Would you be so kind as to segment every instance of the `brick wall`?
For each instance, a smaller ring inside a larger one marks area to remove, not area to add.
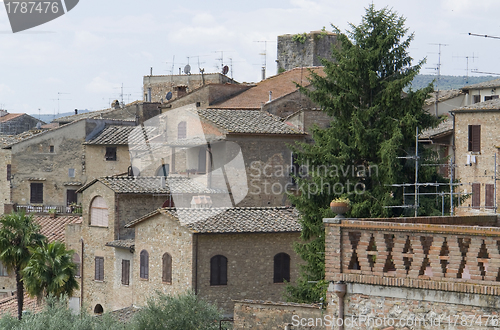
[[[325,326],[321,326],[319,319],[324,319],[326,315],[325,311],[321,310],[319,305],[284,303],[277,303],[266,301],[261,301],[241,300],[234,303],[234,320],[233,329],[261,329],[272,330],[285,329],[285,325],[293,325],[289,329],[299,330],[312,329],[320,330],[327,329]],[[306,324],[314,322],[315,326],[300,326],[300,323]]]

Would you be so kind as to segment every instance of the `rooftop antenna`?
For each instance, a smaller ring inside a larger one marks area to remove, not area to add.
[[[468,33],[468,35],[473,36],[475,36],[487,38],[500,39],[500,37],[496,36],[485,35],[470,33]]]
[[[57,114],[59,117],[60,111],[60,100],[71,100],[69,99],[60,99],[60,95],[69,94],[71,93],[69,93],[57,92],[58,96],[57,95],[57,99],[52,99],[53,101],[57,100],[57,105],[58,103],[57,110]],[[55,120],[56,115],[54,112],[53,120],[54,118]]]
[[[222,74],[227,74],[229,68],[228,66],[224,64],[224,60],[223,56],[224,52],[232,52],[230,51],[213,51],[216,53],[221,53],[221,57],[215,59],[221,62],[220,69],[223,73],[225,71],[227,72]],[[216,66],[217,70],[219,70],[219,68],[220,67]]]
[[[124,103],[124,95],[126,95],[130,96],[132,94],[124,94],[123,90],[124,88],[123,84],[122,82],[121,87],[114,87],[114,89],[120,88],[121,90],[120,94],[119,95],[121,104],[122,104],[123,107]],[[124,87],[127,88],[129,87]]]
[[[264,43],[264,51],[258,54],[262,56],[263,56],[262,73],[262,80],[265,80],[266,76],[267,58],[267,42],[276,42],[274,41],[267,40],[264,40],[260,41],[255,41],[253,42]]]
[[[454,58],[465,58],[466,60],[466,85],[468,84],[469,72],[469,58],[473,58],[472,59],[474,63],[474,59],[479,57],[475,57],[473,52],[473,55],[471,56],[454,56]]]
[[[447,44],[435,43],[431,43],[431,45],[437,45],[439,46],[438,57],[438,62],[437,67],[431,69],[433,69],[437,71],[437,80],[436,84],[435,111],[435,115],[438,116],[438,105],[440,86],[440,82],[441,76],[440,78],[441,60],[441,46],[450,46]]]

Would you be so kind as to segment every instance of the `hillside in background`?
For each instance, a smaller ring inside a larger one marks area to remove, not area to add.
[[[39,115],[35,114],[31,114],[31,116],[40,120],[46,123],[49,123],[56,118],[63,117],[67,116],[74,115],[74,112],[64,112],[66,113],[52,114],[43,114]],[[89,110],[78,110],[78,113],[84,113],[89,112]]]
[[[440,90],[460,89],[465,86],[492,80],[499,78],[495,76],[490,76],[468,77],[468,84],[466,76],[446,76],[442,75],[438,86]],[[425,87],[430,83],[434,81],[434,87],[436,91],[437,87],[435,80],[437,79],[437,75],[419,75],[415,77],[412,83],[412,88],[415,90]]]

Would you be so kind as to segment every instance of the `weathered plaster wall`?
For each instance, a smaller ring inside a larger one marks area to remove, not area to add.
[[[104,176],[122,174],[127,172],[130,165],[130,158],[127,145],[118,145],[113,147],[117,147],[117,157],[116,161],[109,161],[105,159],[106,147],[111,147],[104,145],[85,145],[85,155],[87,167],[86,172],[89,181],[90,180]]]

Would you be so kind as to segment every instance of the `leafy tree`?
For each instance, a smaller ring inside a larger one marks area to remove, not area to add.
[[[136,314],[133,321],[134,329],[143,330],[155,329],[160,330],[166,329],[201,330],[219,329],[218,319],[221,320],[221,314],[215,306],[208,303],[191,293],[180,295],[173,297],[159,293],[148,301],[147,306]]]
[[[4,214],[0,220],[0,260],[9,271],[14,271],[16,278],[17,297],[18,307],[18,319],[22,319],[22,315],[24,300],[24,289],[21,272],[28,263],[31,257],[31,253],[30,248],[34,248],[41,245],[45,238],[40,232],[40,226],[34,222],[31,215],[27,215],[23,212],[18,213]]]
[[[67,250],[63,242],[56,241],[49,243],[45,242],[40,246],[31,249],[32,255],[27,265],[22,272],[23,280],[26,286],[27,292],[32,296],[36,296],[40,298],[51,295],[58,297],[65,295],[71,296],[74,290],[78,289],[78,283],[75,278],[76,270],[76,266],[72,261],[74,250]]]
[[[312,130],[313,144],[300,143],[292,147],[298,158],[299,163],[307,169],[307,175],[296,177],[301,194],[289,197],[301,213],[302,242],[295,246],[297,252],[306,262],[296,286],[287,286],[288,299],[299,302],[316,302],[324,295],[326,287],[324,267],[324,233],[322,218],[335,215],[329,208],[330,200],[340,196],[349,198],[352,206],[349,217],[385,217],[406,215],[404,208],[386,208],[403,204],[403,190],[390,185],[414,182],[415,171],[414,160],[400,158],[414,155],[416,127],[423,129],[436,125],[438,120],[422,110],[424,102],[432,90],[432,85],[420,90],[403,92],[418,73],[425,60],[413,65],[407,50],[413,37],[405,26],[405,19],[386,8],[377,11],[373,5],[369,5],[359,25],[350,24],[350,31],[343,33],[334,27],[340,45],[331,48],[333,61],[323,60],[324,74],[310,73],[311,90],[300,86],[301,91],[320,106],[324,112],[332,118],[330,127],[323,129],[316,128]],[[435,167],[421,167],[419,174],[419,182],[445,182],[436,173]],[[419,214],[428,214],[437,211],[433,203],[421,197]]]

